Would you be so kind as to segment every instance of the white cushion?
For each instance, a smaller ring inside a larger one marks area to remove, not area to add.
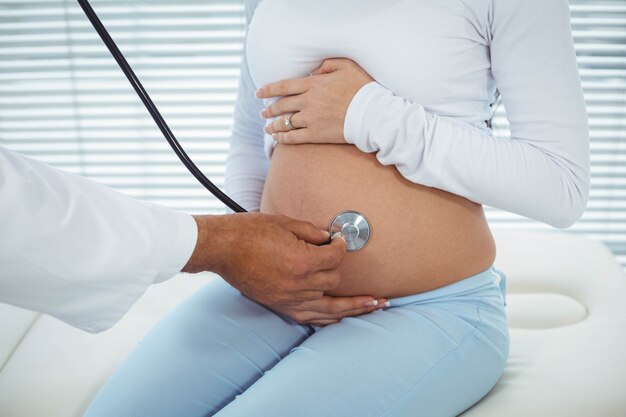
[[[464,413],[463,417],[544,417],[562,415],[570,417],[626,417],[626,276],[607,247],[599,242],[563,231],[545,232],[505,231],[494,229],[497,246],[496,268],[507,274],[507,311],[510,326],[511,346],[508,363],[502,378],[490,393]],[[50,317],[0,304],[0,417],[79,417],[101,385],[147,330],[167,311],[214,276],[207,274],[193,275],[179,276],[150,288],[125,317],[111,330],[95,335],[76,330]]]
[[[511,344],[507,366],[499,382],[489,394],[462,415],[466,417],[526,417],[530,416],[607,417],[626,416],[626,276],[608,248],[604,244],[579,235],[562,232],[518,232],[493,230],[497,245],[496,268],[507,274],[507,313],[509,317]]]

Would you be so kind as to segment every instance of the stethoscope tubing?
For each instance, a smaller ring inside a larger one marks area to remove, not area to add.
[[[223,192],[206,177],[189,157],[177,140],[155,105],[121,52],[90,5],[88,0],[77,0],[79,4],[104,43],[118,64],[164,136],[176,154],[184,165],[200,183],[222,202],[236,213],[248,212]],[[334,230],[334,221],[343,215],[355,216],[352,222],[366,227],[366,238],[357,237],[361,240],[355,248],[348,247],[348,251],[355,251],[364,246],[369,238],[369,225],[363,214],[353,211],[347,211],[338,214],[331,224],[329,233],[337,232],[328,240],[318,244],[320,246],[330,244],[333,238],[342,233]]]
[[[120,67],[142,101],[175,153],[184,165],[199,182],[228,207],[235,212],[247,212],[244,208],[238,204],[211,182],[202,172],[189,157],[177,140],[132,69],[119,49],[92,8],[87,0],[77,0],[79,4],[102,40]]]

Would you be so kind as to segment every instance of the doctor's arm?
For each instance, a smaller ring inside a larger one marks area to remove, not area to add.
[[[492,71],[505,106],[512,136],[501,140],[471,125],[438,115],[415,103],[398,96],[375,81],[366,84],[354,96],[347,110],[344,127],[345,140],[365,152],[374,152],[381,163],[395,165],[400,173],[410,181],[451,192],[478,203],[505,210],[561,228],[569,227],[581,217],[587,205],[590,186],[589,136],[587,115],[576,60],[570,25],[568,0],[527,0],[523,1],[493,0],[490,16],[490,44]]]
[[[55,169],[43,163],[0,147],[0,301],[51,315],[69,324],[90,332],[99,332],[112,326],[123,316],[152,283],[165,280],[180,272],[214,271],[251,299],[268,303],[297,304],[320,298],[324,291],[336,288],[340,279],[334,268],[340,263],[345,251],[345,241],[337,238],[330,246],[315,246],[328,238],[328,233],[316,229],[312,224],[278,216],[256,213],[215,216],[193,216],[137,200],[84,177]]]
[[[164,280],[178,273],[188,260],[195,246],[197,234],[196,223],[190,215],[169,210],[153,204],[139,202],[106,186],[77,175],[55,169],[43,163],[0,147],[0,301],[52,315],[74,326],[93,332],[104,330],[120,319],[151,283]]]

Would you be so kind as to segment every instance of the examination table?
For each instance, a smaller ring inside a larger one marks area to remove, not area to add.
[[[496,268],[507,274],[507,308],[511,337],[510,353],[506,369],[496,386],[482,399],[461,415],[465,417],[550,417],[557,416],[580,417],[626,417],[626,276],[608,248],[600,242],[565,231],[518,231],[493,229],[497,245]],[[94,335],[77,330],[53,318],[0,303],[0,417],[79,417],[107,377],[143,335],[165,312],[211,279],[221,279],[207,273],[193,276],[179,276],[151,287],[122,320],[110,330]]]

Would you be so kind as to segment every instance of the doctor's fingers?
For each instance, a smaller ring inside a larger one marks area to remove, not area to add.
[[[299,239],[308,243],[317,244],[327,241],[330,237],[328,232],[319,229],[309,222],[293,219],[283,215],[282,221],[287,229],[288,229]]]
[[[321,246],[312,245],[308,245],[308,252],[311,259],[313,270],[328,270],[337,268],[341,263],[346,253],[347,243],[343,237],[339,235],[339,237],[334,238],[330,244]]]
[[[299,293],[323,291],[322,292],[333,290],[338,287],[341,282],[341,273],[337,269],[333,270],[324,270],[311,273],[306,278],[302,279],[301,285],[302,291]],[[308,298],[310,300],[316,298]]]

